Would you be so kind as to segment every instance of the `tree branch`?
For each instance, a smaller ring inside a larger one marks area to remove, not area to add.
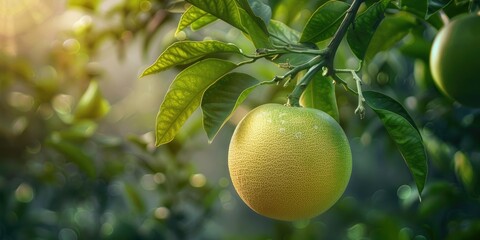
[[[365,0],[354,0],[352,4],[348,10],[340,26],[334,35],[331,41],[327,47],[327,52],[326,59],[327,75],[332,75],[334,72],[334,67],[333,67],[335,55],[342,40],[347,32],[348,28],[353,22],[355,18],[357,12],[361,4]]]
[[[321,55],[322,59],[319,63],[309,68],[308,72],[305,75],[299,82],[296,86],[292,92],[288,97],[288,103],[286,104],[296,107],[300,106],[299,101],[301,95],[311,80],[314,74],[315,74],[320,70],[325,68],[327,70],[323,74],[327,76],[331,76],[335,79],[339,79],[335,74],[333,63],[336,53],[341,42],[347,32],[348,28],[353,22],[355,18],[357,12],[361,4],[365,0],[354,0],[352,4],[348,10],[341,24],[337,30],[328,46],[327,45],[326,51],[322,51],[323,54]],[[348,87],[345,83],[344,85]]]

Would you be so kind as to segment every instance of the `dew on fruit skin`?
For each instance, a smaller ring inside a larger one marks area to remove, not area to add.
[[[285,128],[280,128],[279,131],[281,133],[285,133]]]
[[[302,136],[302,132],[296,132],[294,135],[294,136],[296,139],[300,139]]]
[[[317,130],[319,128],[317,127],[319,126],[315,125],[312,127]]]

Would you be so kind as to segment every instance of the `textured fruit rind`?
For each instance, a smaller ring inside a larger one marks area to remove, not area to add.
[[[251,111],[238,125],[232,137],[229,150],[229,158],[228,162],[231,179],[236,190],[244,202],[257,213],[272,218],[282,220],[294,220],[311,218],[327,210],[338,200],[345,190],[349,180],[352,166],[350,149],[347,137],[336,121],[329,115],[319,110],[307,108],[289,107],[277,104],[265,104]]]

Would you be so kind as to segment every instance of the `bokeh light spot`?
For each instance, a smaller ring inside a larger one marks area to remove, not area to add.
[[[154,214],[155,218],[160,219],[160,220],[165,219],[169,216],[170,212],[168,208],[164,207],[158,207],[160,208],[156,208]]]
[[[163,173],[159,172],[157,174],[156,172],[153,176],[153,179],[156,184],[161,184],[165,182],[166,181],[166,177]]]
[[[11,92],[8,97],[8,101],[9,105],[21,111],[26,112],[30,110],[34,104],[34,99],[32,96],[19,92]]]
[[[78,40],[71,38],[72,39],[68,39],[63,42],[63,47],[67,52],[71,54],[75,54],[79,52],[81,47],[80,42]]]
[[[403,185],[399,187],[397,191],[397,195],[400,199],[404,200],[409,198],[411,196],[412,192],[412,190],[410,186],[406,185]]]
[[[141,1],[140,4],[140,10],[144,12],[148,12],[151,8],[152,7],[152,3],[149,1]]]
[[[203,174],[197,173],[199,174],[195,174],[190,177],[190,183],[193,187],[197,187],[198,188],[203,187],[206,183],[206,178]]]
[[[151,191],[156,189],[157,185],[157,184],[154,179],[154,175],[150,174],[145,174],[141,179],[141,186],[146,190],[147,190]]]
[[[34,192],[32,188],[29,184],[25,183],[21,183],[17,188],[15,192],[15,197],[17,201],[27,203],[31,201],[34,197]]]
[[[77,233],[73,230],[69,228],[64,228],[59,231],[58,238],[61,240],[77,240],[78,238]]]
[[[359,239],[363,239],[361,238],[365,235],[366,229],[365,225],[362,223],[358,223],[347,229],[347,235],[348,239],[356,240]]]

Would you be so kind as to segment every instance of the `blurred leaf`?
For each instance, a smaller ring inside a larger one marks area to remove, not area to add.
[[[346,13],[346,12],[350,6],[347,3],[339,1],[329,1],[323,5],[318,8],[312,15],[308,21],[302,33],[300,41],[303,42],[319,42],[327,39],[333,36],[338,28]]]
[[[104,116],[108,113],[110,109],[110,105],[107,100],[103,98],[102,94],[97,81],[92,80],[89,85],[87,89],[80,99],[77,105],[74,113],[74,117],[76,120],[85,119],[96,119],[100,118]]]
[[[444,8],[452,2],[454,0],[429,0],[428,3],[427,17],[429,17],[434,14],[438,12],[440,10]]]
[[[440,211],[449,209],[447,207],[452,204],[453,201],[458,200],[459,194],[459,189],[455,185],[451,183],[446,181],[440,180],[441,181],[436,181],[431,184],[427,185],[425,189],[425,200],[419,206],[419,215],[423,217],[431,216]]]
[[[425,39],[422,34],[423,34],[423,28],[422,31],[414,31],[409,35],[408,40],[399,48],[402,53],[410,57],[415,58],[421,59],[426,62],[430,61],[429,60],[430,51],[432,43],[432,41]]]
[[[229,119],[238,106],[242,103],[253,89],[259,85],[259,81],[248,74],[233,72],[235,73],[230,73],[224,76],[206,90],[201,104],[203,113],[203,120],[204,128],[208,136],[209,142],[212,142],[214,138],[222,127]]]
[[[65,156],[67,160],[72,162],[90,178],[94,178],[96,174],[96,169],[94,164],[94,160],[89,156],[78,146],[62,139],[62,138],[54,136],[46,142],[48,146],[50,146],[57,151]]]
[[[429,0],[402,0],[401,3],[401,9],[415,14],[416,15],[422,18],[422,19],[426,17],[429,3]]]
[[[420,196],[425,185],[428,170],[428,166],[426,153],[422,138],[413,120],[400,103],[385,95],[377,92],[369,91],[364,91],[364,97],[366,102],[377,114],[383,123],[393,141],[396,143],[412,174]]]
[[[145,204],[139,193],[137,191],[135,186],[131,184],[125,183],[125,190],[128,198],[132,204],[137,213],[143,213],[145,210],[146,209]]]
[[[301,97],[301,105],[305,107],[313,108],[321,110],[327,113],[331,116],[339,123],[339,113],[336,99],[335,94],[335,86],[331,78],[322,76],[322,74],[316,73],[311,82],[307,87]]]
[[[475,173],[468,157],[465,153],[459,151],[457,152],[456,152],[454,156],[454,160],[455,172],[457,176],[461,181],[468,192],[472,193],[475,187],[474,185],[475,183]]]
[[[170,142],[177,133],[180,128],[201,103],[202,96],[207,88],[218,80],[224,75],[233,69],[238,66],[232,62],[216,59],[206,59],[196,63],[179,73],[172,83],[160,108],[156,121],[156,145],[158,146]]]
[[[175,141],[176,142],[180,144],[184,144],[186,140],[190,139],[193,135],[197,134],[200,130],[203,130],[203,126],[202,119],[201,117],[197,117],[195,118],[188,122],[190,123],[182,127],[182,131],[176,134]]]
[[[175,66],[188,64],[196,61],[201,58],[214,53],[241,53],[241,50],[237,47],[234,44],[211,40],[212,41],[187,41],[177,42],[171,45],[159,56],[157,60],[142,73],[141,77],[163,71]]]
[[[80,120],[82,121],[75,122],[69,129],[57,132],[59,136],[63,139],[76,140],[82,140],[87,139],[93,136],[93,135],[96,131],[98,127],[97,123],[93,121],[89,120]]]
[[[372,38],[375,32],[376,28],[380,23],[384,17],[384,12],[391,0],[383,0],[378,2],[377,2],[371,6],[364,12],[356,18],[353,24],[349,29],[347,34],[347,38],[349,45],[353,52],[359,59],[363,60],[365,53]]]
[[[414,63],[414,70],[413,74],[415,81],[416,86],[419,90],[424,91],[431,88],[434,88],[434,81],[429,67],[428,62],[424,62],[424,61],[420,59],[416,59]]]
[[[213,188],[207,192],[203,198],[202,203],[203,207],[207,209],[211,208],[217,201],[222,190],[221,188]]]
[[[399,41],[409,33],[411,29],[417,25],[415,17],[407,13],[397,13],[396,15],[390,16],[385,17],[378,27],[374,34],[372,38],[365,54],[365,61],[368,65],[378,52],[387,50],[391,48]]]
[[[68,6],[71,7],[79,7],[90,10],[97,10],[101,2],[100,0],[69,0],[68,2]]]
[[[364,2],[367,8],[368,7],[369,7],[376,3],[382,1],[380,0],[364,0]]]
[[[285,24],[282,22],[274,20],[271,20],[268,26],[268,30],[272,36],[272,42],[278,45],[298,44],[300,37],[300,33],[297,31],[289,27]]]
[[[426,128],[423,128],[421,133],[428,153],[429,158],[435,168],[444,172],[451,172],[451,160],[454,155],[456,151],[453,147],[435,136],[431,131]]]
[[[197,30],[217,20],[218,18],[194,6],[190,6],[182,15],[179,21],[178,28],[177,26],[176,34],[183,30],[189,26],[191,26],[192,30]]]

